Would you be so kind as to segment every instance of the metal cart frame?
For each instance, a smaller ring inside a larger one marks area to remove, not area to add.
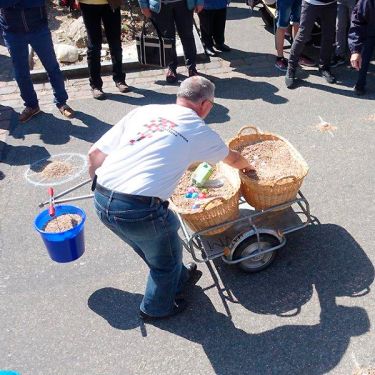
[[[197,232],[191,232],[180,215],[178,215],[181,225],[183,236],[182,242],[184,247],[191,255],[196,262],[206,262],[220,257],[228,265],[238,265],[246,272],[257,272],[267,267],[272,263],[277,250],[283,247],[286,243],[286,235],[304,228],[313,222],[308,201],[300,190],[294,200],[259,211],[255,210],[244,201],[240,200],[241,217]],[[220,234],[213,236],[207,236],[206,233],[214,229],[221,228],[229,224],[231,227]],[[258,267],[255,263],[250,267],[246,267],[246,262],[250,265],[254,260],[259,261],[265,258],[267,253],[269,259],[265,262],[260,262]],[[270,238],[269,236],[275,237],[275,241],[264,240],[264,237]],[[246,245],[251,242],[250,254]],[[270,254],[274,255],[270,259]]]

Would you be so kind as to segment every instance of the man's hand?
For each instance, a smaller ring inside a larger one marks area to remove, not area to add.
[[[350,58],[351,66],[358,71],[361,69],[362,61],[362,57],[360,53],[353,53]]]
[[[249,163],[249,166],[245,168],[244,168],[241,170],[245,173],[251,172],[255,172],[255,169],[253,165]]]
[[[203,5],[197,5],[195,8],[195,12],[198,13],[200,13],[203,9]]]
[[[151,16],[152,14],[150,9],[148,8],[141,8],[141,11],[143,15],[147,18],[151,18]]]
[[[229,150],[229,152],[227,156],[223,161],[225,163],[229,165],[234,168],[242,170],[249,171],[254,170],[254,167],[238,152],[233,150]]]

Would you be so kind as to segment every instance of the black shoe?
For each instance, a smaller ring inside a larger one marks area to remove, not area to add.
[[[176,71],[169,68],[167,71],[166,76],[166,80],[167,82],[173,84],[171,83],[176,83],[178,79]]]
[[[335,77],[331,72],[329,68],[323,67],[321,68],[319,68],[319,72],[321,75],[327,82],[328,83],[332,84],[336,82],[336,78]]]
[[[184,290],[194,285],[199,281],[202,276],[202,272],[198,270],[197,269],[197,265],[193,262],[192,262],[185,265],[189,273],[188,279],[187,280],[184,286]],[[176,300],[183,299],[184,299],[184,291],[179,292],[181,293],[177,293],[175,298]]]
[[[91,93],[92,91],[93,98],[98,100],[102,100],[106,99],[106,95],[105,94],[102,90],[100,87],[100,89],[98,88],[92,88]]]
[[[191,68],[193,69],[188,69],[188,76],[191,77],[195,76],[199,76],[199,74],[197,70],[195,69],[197,68]]]
[[[218,50],[224,52],[230,52],[231,50],[231,48],[225,44],[224,43],[219,45],[217,44],[215,44],[214,47]]]
[[[217,55],[217,54],[213,49],[212,47],[205,47],[204,50],[206,55],[212,57],[218,56]]]
[[[130,89],[128,85],[127,85],[125,81],[121,82],[116,82],[115,85],[121,93],[126,93],[130,91]]]
[[[332,60],[331,59],[331,63],[330,66],[333,67],[337,67],[342,65],[346,65],[346,63],[347,63],[345,58],[341,56],[334,56]]]
[[[366,92],[365,87],[357,85],[355,85],[354,88],[355,94],[358,96],[362,96],[366,94]]]
[[[288,66],[285,77],[285,83],[287,88],[292,88],[295,82],[296,77],[296,73],[295,69]]]
[[[155,317],[147,314],[140,310],[139,313],[140,318],[145,321],[150,321],[155,320],[166,319],[182,312],[187,308],[187,303],[184,299],[179,299],[174,302],[174,306],[171,313],[168,314],[164,316],[159,316]]]

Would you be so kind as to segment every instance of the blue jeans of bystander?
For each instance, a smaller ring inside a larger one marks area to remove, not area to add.
[[[47,25],[33,32],[21,33],[4,32],[3,35],[5,43],[10,53],[15,73],[15,78],[19,87],[22,98],[26,107],[34,108],[38,106],[38,99],[31,80],[28,55],[28,44],[32,47],[38,56],[47,72],[52,87],[56,105],[59,107],[67,103],[68,96],[64,84],[64,79],[59,67],[54,50],[50,31]]]
[[[158,317],[165,316],[172,312],[176,294],[181,292],[189,276],[187,268],[182,264],[182,244],[177,232],[179,228],[179,221],[173,212],[167,208],[168,204],[157,198],[138,196],[118,193],[98,187],[95,193],[95,207],[97,214],[102,222],[133,249],[147,264],[150,270],[144,295],[140,308],[145,313],[151,316]]]

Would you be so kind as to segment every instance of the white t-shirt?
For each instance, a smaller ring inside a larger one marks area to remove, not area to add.
[[[218,134],[208,127],[200,117],[191,109],[175,104],[170,105],[147,105],[133,110],[97,141],[94,146],[104,153],[108,155],[100,168],[96,169],[97,182],[108,189],[129,194],[149,196],[155,196],[165,200],[171,196],[184,172],[190,164],[196,161],[205,161],[214,164],[225,158],[230,151]]]

